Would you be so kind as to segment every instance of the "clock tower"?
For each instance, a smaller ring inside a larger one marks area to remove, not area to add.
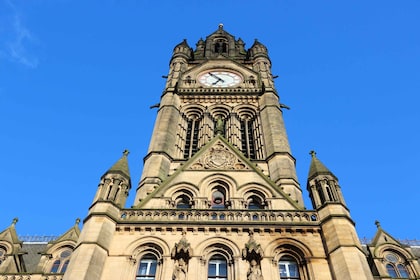
[[[123,208],[131,185],[127,151],[101,178],[97,193],[84,221],[84,225],[63,280],[117,279],[156,280],[278,280],[283,279],[306,280],[373,280],[372,275],[336,177],[313,155],[307,187],[316,210],[307,210],[302,199],[302,190],[296,175],[294,158],[291,153],[283,118],[279,95],[275,87],[267,48],[257,40],[246,50],[244,42],[225,31],[222,24],[218,29],[204,39],[200,39],[193,49],[185,40],[175,46],[169,65],[169,71],[158,108],[156,120],[142,175],[136,190],[134,205],[130,208]]]
[[[302,192],[296,177],[295,161],[291,154],[285,129],[278,95],[274,87],[271,63],[265,46],[256,40],[250,50],[245,50],[243,41],[234,37],[223,29],[223,25],[219,25],[219,29],[204,40],[200,39],[197,43],[194,51],[185,40],[175,47],[170,63],[170,67],[165,89],[161,100],[157,118],[142,177],[134,204],[141,207],[151,199],[153,206],[164,206],[166,197],[151,195],[164,180],[186,164],[198,172],[214,170],[208,166],[215,166],[219,170],[231,170],[227,173],[234,181],[244,177],[249,166],[228,161],[218,148],[222,144],[231,154],[242,158],[262,175],[266,179],[261,186],[266,192],[264,185],[269,184],[276,196],[264,197],[264,206],[285,209],[303,209]],[[234,196],[229,191],[229,199],[224,202],[232,209],[245,205],[242,198]],[[200,152],[205,154],[205,159],[201,158],[191,165],[191,159]],[[195,203],[203,207],[207,198],[194,197]],[[215,141],[213,148],[202,149]]]

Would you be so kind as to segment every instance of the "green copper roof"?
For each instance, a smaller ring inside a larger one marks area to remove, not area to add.
[[[119,173],[127,177],[128,178],[130,178],[130,174],[129,170],[127,157],[129,153],[128,149],[123,152],[123,156],[103,175],[110,173]]]
[[[308,176],[308,180],[309,180],[316,176],[321,175],[331,175],[334,177],[336,176],[316,157],[316,153],[315,151],[311,151],[310,153],[312,157]]]

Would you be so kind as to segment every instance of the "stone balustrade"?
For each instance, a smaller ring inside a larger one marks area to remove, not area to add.
[[[46,275],[38,274],[7,274],[1,275],[0,273],[0,280],[61,280],[63,279],[63,275],[61,274],[50,274]]]
[[[319,221],[317,213],[314,211],[285,211],[263,210],[218,210],[208,209],[206,210],[196,209],[129,209],[125,209],[121,211],[121,222],[136,222],[140,223],[157,222],[180,223],[184,221],[191,222],[227,222],[235,224],[245,223],[285,223],[298,223],[316,225]]]

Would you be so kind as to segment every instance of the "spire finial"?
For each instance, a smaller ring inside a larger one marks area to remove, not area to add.
[[[14,225],[18,222],[18,218],[16,216],[12,221],[12,225]]]
[[[376,219],[375,224],[379,230],[380,227],[381,228],[380,222],[377,220]]]
[[[221,23],[218,25],[219,29],[223,29],[224,26],[223,23]]]
[[[123,152],[123,156],[127,157],[129,153],[129,152],[126,148]]]
[[[313,150],[312,150],[308,153],[313,157],[311,158],[316,158],[316,152]]]
[[[75,224],[78,225],[79,225],[80,221],[81,221],[80,218],[78,218],[75,220]]]

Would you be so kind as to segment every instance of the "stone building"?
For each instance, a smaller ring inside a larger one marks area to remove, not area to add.
[[[60,237],[48,242],[22,242],[16,233],[14,220],[11,226],[0,233],[0,279],[28,279],[101,280],[122,279],[145,280],[277,280],[284,279],[317,280],[420,279],[420,247],[404,245],[378,226],[377,234],[369,244],[361,245],[337,178],[313,153],[306,186],[314,210],[306,210],[302,197],[302,190],[296,175],[294,158],[291,153],[282,115],[283,107],[273,81],[270,61],[266,47],[257,41],[247,50],[242,39],[236,39],[220,26],[215,32],[197,42],[194,50],[184,40],[174,48],[165,87],[160,101],[154,130],[133,206],[129,209],[125,206],[131,183],[126,152],[101,178],[98,189],[80,232],[78,222]]]

